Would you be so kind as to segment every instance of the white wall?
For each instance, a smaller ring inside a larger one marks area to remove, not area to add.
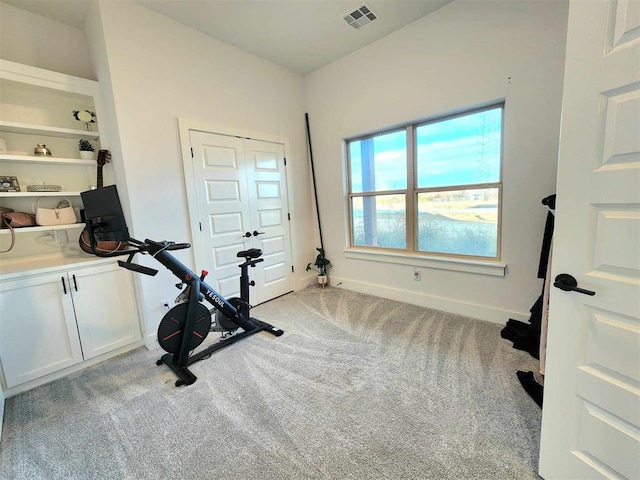
[[[95,80],[83,31],[6,4],[0,2],[0,58],[28,65],[76,76]]]
[[[560,113],[568,3],[563,1],[473,2],[456,1],[392,34],[334,63],[308,75],[305,79],[305,100],[310,117],[325,248],[334,265],[332,272],[333,283],[341,281],[344,287],[451,311],[501,323],[510,317],[528,319],[530,307],[540,294],[542,283],[537,276],[546,210],[541,199],[555,192]],[[413,267],[344,258],[343,251],[348,242],[347,232],[346,182],[336,181],[337,174],[345,171],[342,144],[344,138],[505,97],[502,235],[502,259],[507,265],[506,277],[495,277],[425,268],[420,282],[413,281]]]
[[[319,189],[325,246],[334,266],[332,281],[344,281],[342,286],[502,322],[509,316],[528,318],[528,310],[540,291],[542,281],[536,278],[545,214],[540,198],[554,192],[567,4],[561,1],[455,2],[391,35],[304,78],[210,38],[130,2],[101,2],[91,13],[85,29],[91,54],[89,60],[86,37],[79,30],[0,3],[0,56],[14,61],[99,80],[103,91],[103,123],[114,158],[112,167],[130,210],[129,221],[135,236],[190,241],[176,117],[290,138],[293,202],[295,257],[299,284],[305,283],[304,265],[313,258],[315,226],[304,129],[304,111],[309,111]],[[345,185],[335,180],[343,168],[341,141],[345,137],[500,98],[506,98],[503,232],[502,258],[508,265],[506,278],[436,270],[424,270],[421,283],[412,281],[412,267],[342,258],[346,239]],[[142,306],[148,334],[152,335],[160,315],[159,299],[174,297],[173,278],[164,272],[154,278],[140,277]],[[181,258],[189,264],[191,255],[183,251]]]
[[[103,44],[96,39],[92,40],[92,53],[103,57],[95,59],[100,81],[111,84],[113,105],[105,107],[109,124],[115,127],[119,136],[123,171],[118,181],[126,181],[131,222],[129,226],[134,237],[191,242],[177,117],[229,128],[288,138],[291,149],[287,154],[292,201],[290,205],[293,221],[292,241],[297,247],[294,258],[299,281],[313,249],[310,239],[311,207],[309,192],[309,166],[304,131],[303,78],[299,75],[204,35],[132,2],[101,2],[91,13],[87,24],[95,25],[97,16],[104,34]],[[140,295],[147,336],[154,336],[162,315],[161,300],[175,297],[178,292],[174,287],[178,280],[154,260],[139,258],[142,263],[162,270],[156,277],[140,276]],[[190,250],[176,253],[179,258],[196,271],[209,266],[194,264]]]

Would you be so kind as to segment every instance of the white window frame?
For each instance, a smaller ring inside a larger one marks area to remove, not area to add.
[[[501,261],[502,217],[502,173],[504,161],[503,153],[504,135],[505,102],[502,100],[477,107],[464,109],[451,113],[436,116],[416,122],[409,123],[363,135],[344,139],[346,160],[347,182],[348,245],[344,252],[345,258],[349,258],[387,263],[410,265],[416,267],[432,268],[482,274],[494,276],[505,276],[506,264]],[[497,182],[461,185],[453,185],[431,188],[417,188],[417,179],[415,175],[417,164],[415,130],[424,125],[445,121],[453,118],[470,115],[499,107],[502,111],[499,178]],[[484,188],[498,188],[498,208],[496,257],[491,257],[435,252],[426,252],[417,250],[417,195],[424,192],[436,192],[480,189]],[[352,193],[350,143],[402,130],[406,131],[407,170],[407,189],[398,190]],[[374,246],[356,245],[353,242],[353,230],[352,203],[354,198],[379,195],[400,194],[405,196],[406,249]]]

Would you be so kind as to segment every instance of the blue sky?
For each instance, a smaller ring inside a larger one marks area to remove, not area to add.
[[[418,165],[417,169],[418,187],[437,187],[451,185],[464,185],[499,181],[500,176],[501,126],[501,108],[493,109],[420,126],[416,131]],[[374,137],[375,191],[406,189],[406,135],[404,129]],[[361,140],[350,144],[352,192],[362,192],[361,151]]]

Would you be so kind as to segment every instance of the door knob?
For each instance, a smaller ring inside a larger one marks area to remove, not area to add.
[[[253,232],[253,236],[257,236],[266,233],[264,232],[259,232],[255,230]]]
[[[573,291],[591,296],[595,296],[595,292],[577,287],[577,280],[572,276],[568,274],[559,274],[555,279],[554,286],[564,291]]]
[[[251,232],[247,231],[243,236],[243,237],[250,238],[252,236]]]

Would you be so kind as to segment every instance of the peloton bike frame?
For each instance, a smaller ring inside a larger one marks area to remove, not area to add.
[[[207,358],[216,351],[254,334],[265,331],[275,336],[281,336],[284,332],[278,328],[250,316],[248,268],[262,261],[260,249],[251,249],[239,252],[237,256],[246,260],[241,264],[240,297],[227,300],[204,281],[205,271],[200,277],[175,258],[170,251],[189,248],[190,244],[165,241],[155,241],[147,239],[143,242],[129,237],[128,231],[116,187],[110,186],[81,193],[85,209],[86,228],[94,254],[101,257],[128,256],[126,261],[118,261],[119,266],[138,273],[153,276],[159,271],[131,262],[137,253],[150,255],[174,274],[188,289],[188,299],[186,303],[180,304],[170,310],[160,324],[158,342],[167,352],[156,362],[157,366],[164,363],[177,375],[176,386],[193,384],[198,378],[187,368],[193,363]],[[201,304],[202,300],[207,300],[222,316],[227,330],[234,333],[195,353],[191,353],[205,338],[210,331],[211,319],[209,310]],[[127,248],[106,253],[100,248],[96,248],[98,242],[114,242],[126,242]],[[160,331],[167,326],[174,330],[160,339]],[[183,332],[192,332],[188,336]]]

